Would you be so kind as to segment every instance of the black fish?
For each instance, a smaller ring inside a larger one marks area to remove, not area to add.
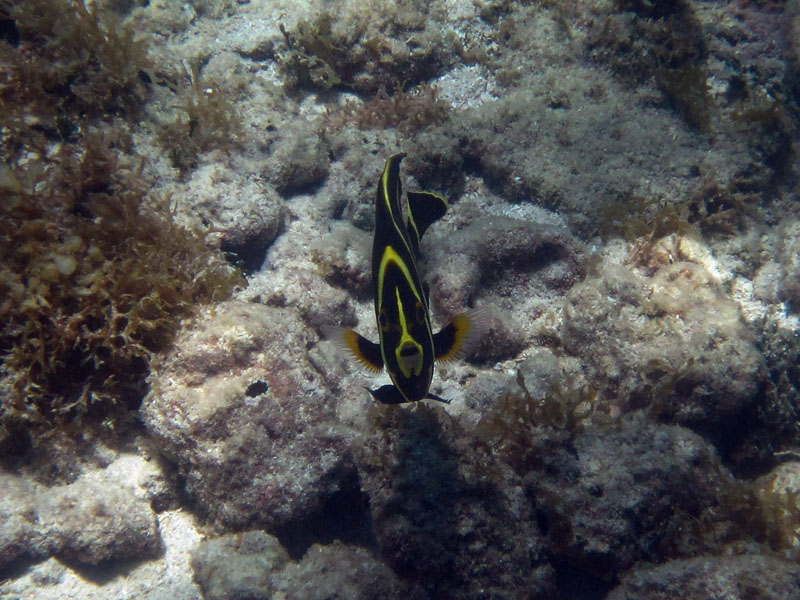
[[[429,392],[435,361],[446,361],[463,356],[474,343],[483,328],[483,311],[476,309],[457,316],[452,322],[434,335],[431,328],[428,295],[419,274],[417,260],[421,238],[430,225],[445,214],[449,205],[443,197],[429,192],[408,192],[408,216],[404,223],[400,206],[402,191],[399,175],[400,163],[406,154],[397,154],[388,159],[378,185],[372,260],[372,279],[374,291],[374,303],[380,339],[378,343],[371,342],[353,330],[331,327],[323,328],[327,337],[345,348],[363,364],[375,371],[387,370],[393,383],[369,391],[377,401],[387,404],[396,404],[427,399],[450,402]]]

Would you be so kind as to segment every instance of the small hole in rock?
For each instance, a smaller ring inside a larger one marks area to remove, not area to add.
[[[255,397],[260,395],[264,393],[268,390],[268,384],[263,381],[259,380],[252,383],[247,387],[246,392],[247,397]]]

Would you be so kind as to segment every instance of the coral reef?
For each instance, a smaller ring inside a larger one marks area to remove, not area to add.
[[[715,277],[704,266],[692,260],[703,260],[701,250],[687,241],[681,248],[679,240],[677,254],[665,255],[673,246],[668,245],[648,261],[657,269],[653,277],[644,277],[629,267],[605,261],[598,265],[596,273],[571,289],[566,301],[562,333],[565,350],[580,357],[592,371],[589,379],[603,385],[605,397],[623,411],[645,406],[656,416],[664,421],[688,425],[709,437],[723,454],[730,452],[736,440],[729,434],[738,426],[743,415],[754,409],[765,380],[764,361],[742,321],[738,306],[725,297]],[[662,259],[673,264],[660,265]]]
[[[201,0],[187,4],[158,0],[0,0],[0,518],[0,596],[44,600],[105,600],[109,598],[559,598],[565,600],[731,596],[771,599],[797,596],[800,307],[798,226],[799,2],[644,0],[418,2],[378,0]],[[339,325],[375,334],[370,257],[376,183],[387,155],[405,151],[403,181],[445,195],[450,209],[424,238],[419,261],[438,326],[470,306],[482,307],[488,331],[467,359],[437,365],[432,391],[452,401],[449,405],[375,406],[367,391],[386,375],[362,372],[316,334],[322,326]]]

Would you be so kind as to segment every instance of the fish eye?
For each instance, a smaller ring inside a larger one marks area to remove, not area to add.
[[[388,332],[390,328],[389,323],[388,317],[385,311],[385,309],[381,309],[380,314],[379,312],[378,319],[379,325],[382,331]]]

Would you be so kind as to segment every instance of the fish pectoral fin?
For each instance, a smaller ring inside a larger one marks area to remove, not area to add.
[[[482,308],[476,308],[456,316],[453,321],[433,336],[434,346],[434,356],[437,361],[446,362],[459,358],[463,358],[476,344],[488,327],[488,312]]]
[[[321,330],[325,338],[329,340],[371,371],[376,372],[382,371],[384,366],[379,344],[370,341],[351,329],[346,329],[341,327],[329,326],[323,326]]]
[[[384,404],[399,404],[408,402],[407,398],[398,390],[398,388],[391,384],[387,384],[375,390],[367,389],[375,400]]]

